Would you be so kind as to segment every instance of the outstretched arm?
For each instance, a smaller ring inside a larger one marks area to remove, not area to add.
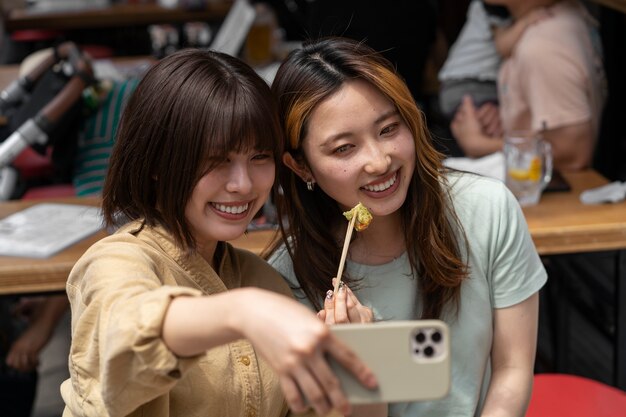
[[[329,331],[328,327],[305,307],[286,297],[255,288],[243,288],[212,296],[192,297],[178,297],[171,302],[164,321],[163,330],[163,341],[178,356],[193,356],[219,345],[243,338],[247,338],[278,375],[288,404],[294,412],[306,411],[305,397],[318,414],[325,415],[333,408],[345,414],[351,413],[351,407],[340,388],[338,379],[332,372],[325,358],[328,353],[349,370],[367,387],[373,388],[377,385],[374,375],[346,346]],[[220,320],[206,320],[206,317],[220,317]]]

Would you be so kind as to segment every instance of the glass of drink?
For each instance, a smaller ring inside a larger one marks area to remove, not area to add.
[[[507,186],[515,195],[521,206],[533,205],[538,203],[542,192],[549,182],[552,175],[552,154],[550,144],[541,138],[539,134],[529,131],[517,131],[505,135],[504,144],[505,172],[505,182]]]

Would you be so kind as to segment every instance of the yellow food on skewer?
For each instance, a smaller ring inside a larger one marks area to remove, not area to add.
[[[354,226],[355,230],[359,231],[363,231],[368,227],[371,222],[373,218],[371,214],[367,208],[360,202],[350,210],[343,213],[347,220],[351,221],[356,214],[356,221]]]
[[[350,210],[343,213],[343,214],[350,223],[347,229],[337,275],[336,274],[337,279],[335,283],[333,293],[336,293],[341,283],[341,279],[344,267],[350,241],[353,230],[362,231],[368,227],[373,218],[370,212],[360,201],[357,205]]]

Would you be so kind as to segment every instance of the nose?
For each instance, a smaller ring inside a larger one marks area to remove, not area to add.
[[[386,150],[384,144],[376,142],[370,144],[367,148],[367,160],[364,169],[368,174],[382,174],[387,172],[391,164],[391,157]]]
[[[232,162],[228,173],[228,177],[226,185],[226,189],[228,192],[246,194],[250,192],[252,188],[252,178],[251,178],[247,163],[240,161]]]

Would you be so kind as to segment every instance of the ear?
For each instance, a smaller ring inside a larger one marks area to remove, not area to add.
[[[282,159],[284,164],[288,167],[305,182],[313,180],[313,176],[308,167],[305,163],[296,160],[289,152],[285,152]]]

